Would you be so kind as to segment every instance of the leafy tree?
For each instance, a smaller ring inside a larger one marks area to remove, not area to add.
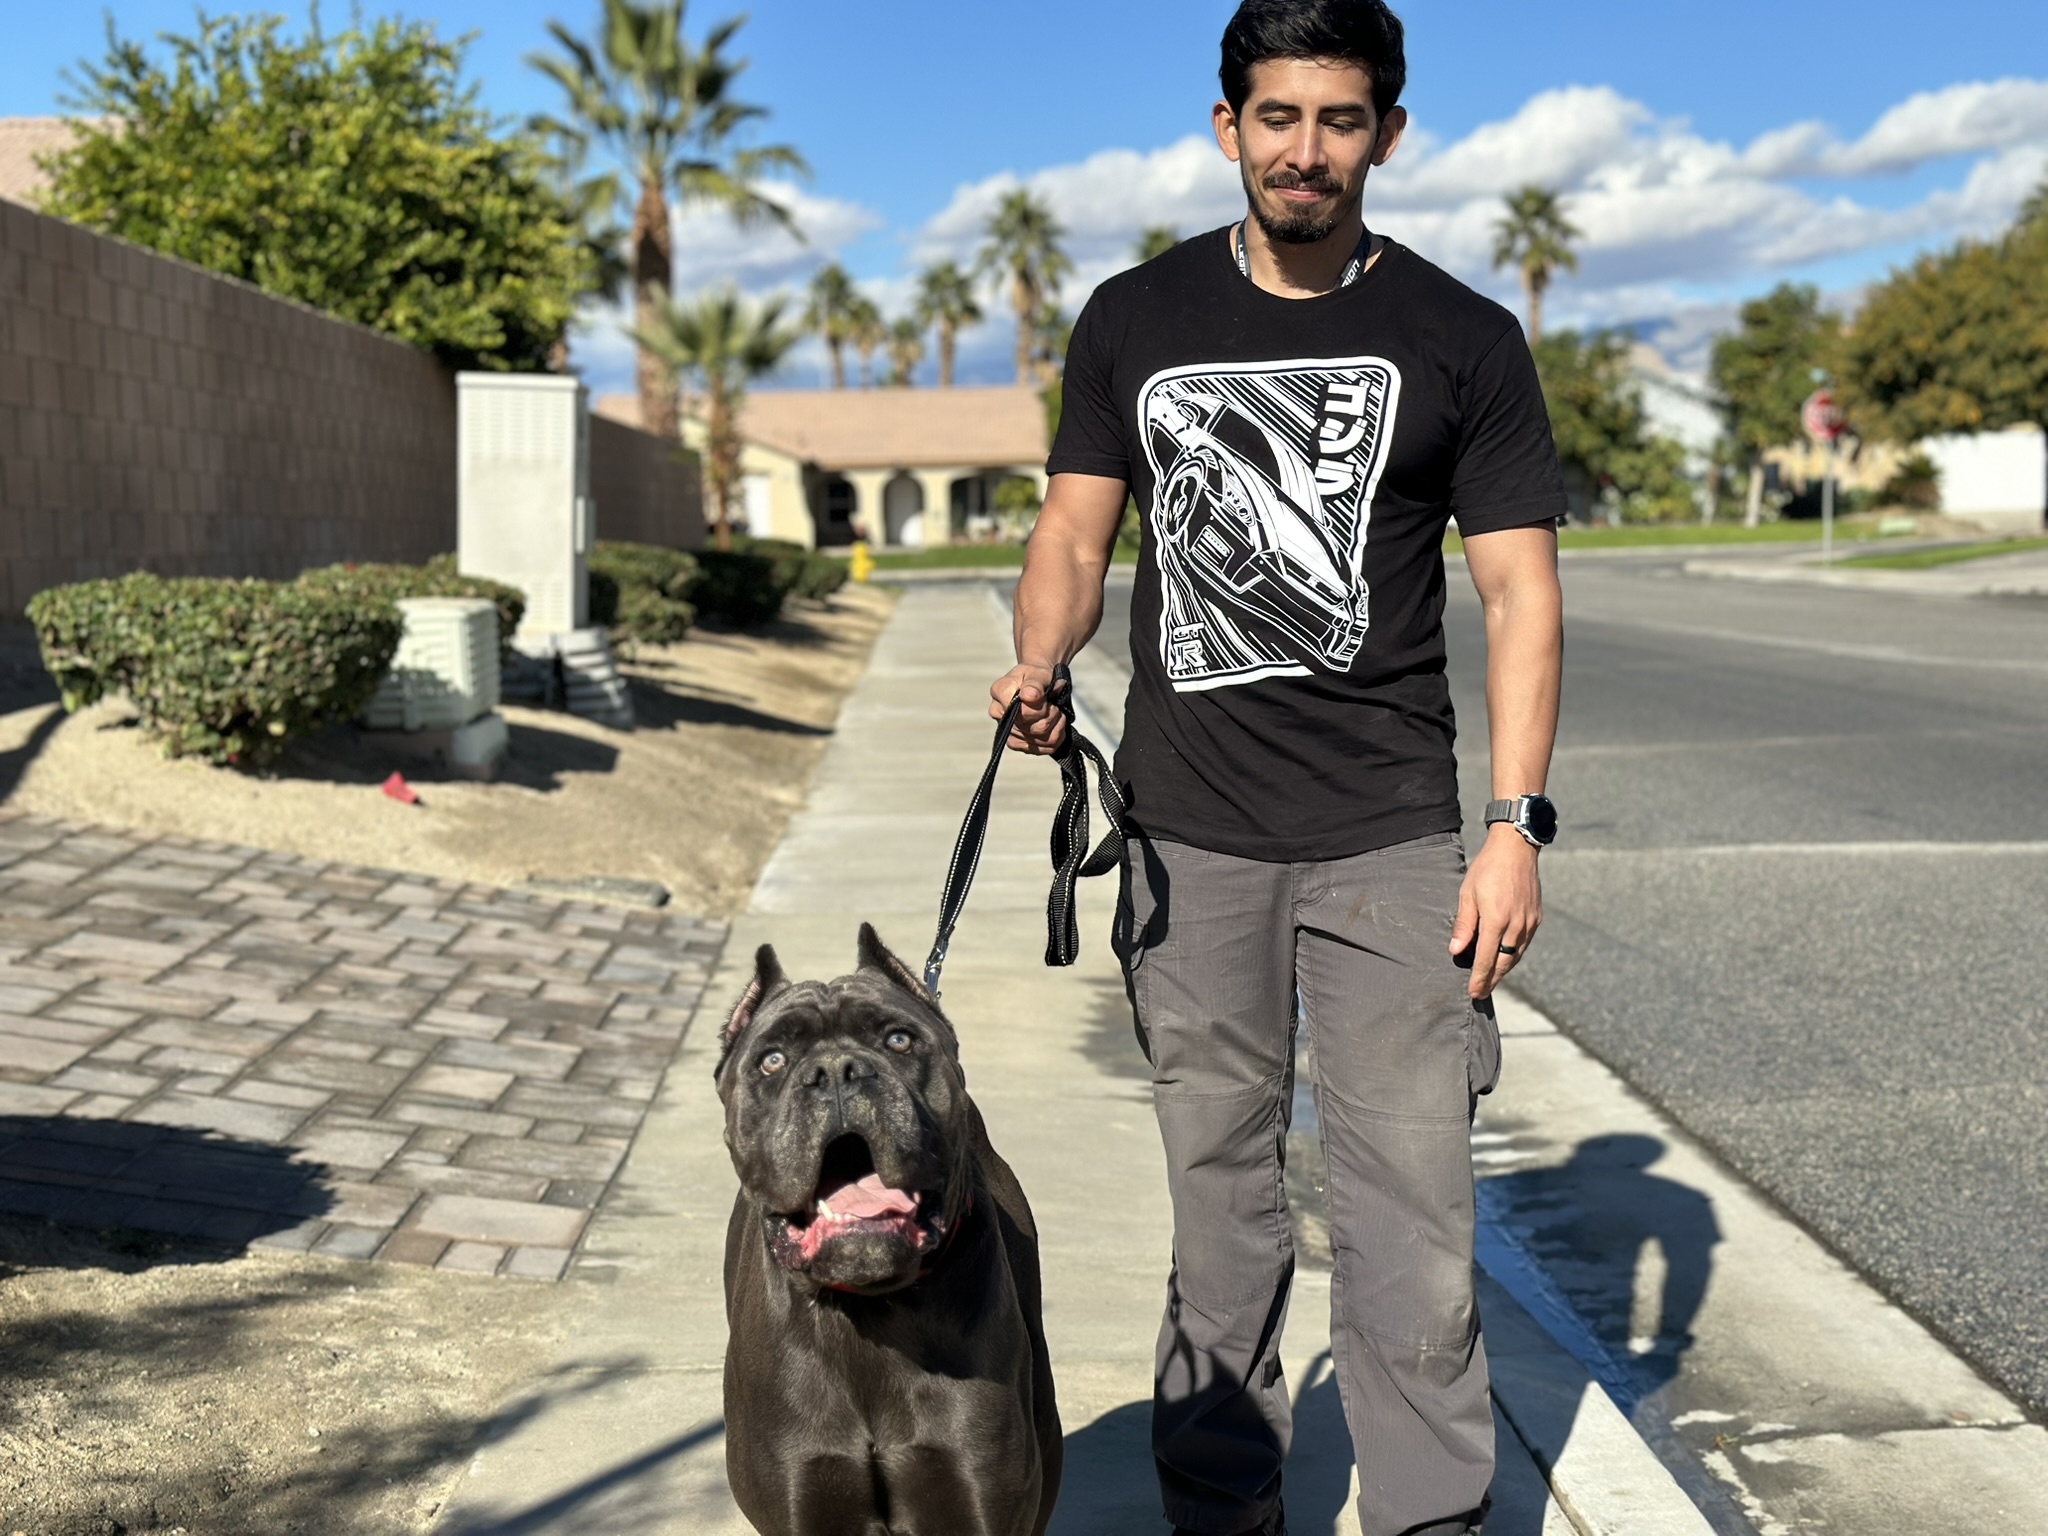
[[[1044,360],[1042,314],[1056,300],[1060,284],[1074,270],[1061,244],[1065,234],[1048,205],[1024,187],[1008,192],[984,226],[985,241],[975,264],[978,273],[1008,277],[1016,325],[1015,358],[1017,383],[1047,385],[1053,375]]]
[[[951,388],[954,383],[957,337],[960,329],[980,322],[984,315],[975,297],[972,278],[949,259],[929,267],[920,275],[915,313],[923,324],[937,327],[939,382],[940,388]]]
[[[1729,431],[1749,473],[1745,520],[1750,527],[1760,522],[1764,473],[1763,456],[1768,450],[1800,440],[1802,404],[1813,389],[1816,370],[1832,375],[1840,365],[1841,327],[1839,317],[1822,310],[1818,288],[1808,285],[1782,284],[1771,292],[1742,306],[1737,330],[1716,340],[1710,366],[1711,381],[1727,403]]]
[[[1870,292],[1848,335],[1843,373],[1850,410],[1863,430],[1902,442],[1950,432],[1982,432],[2023,424],[2048,425],[2048,221],[2036,216],[2015,226],[2003,239],[1989,243],[1967,242],[1947,252],[1926,256]]]
[[[925,325],[913,315],[897,319],[889,330],[888,348],[891,364],[890,384],[900,387],[914,387],[914,375],[925,354]]]
[[[2048,179],[2044,179],[2043,183],[2033,191],[2023,203],[2018,213],[2015,229],[2023,229],[2044,222],[2048,222]]]
[[[1566,218],[1561,192],[1529,184],[1504,197],[1506,211],[1495,227],[1494,268],[1517,267],[1525,297],[1531,346],[1542,340],[1542,305],[1557,270],[1576,271],[1579,265],[1571,244],[1582,232]]]
[[[165,37],[167,59],[109,29],[107,54],[73,77],[76,142],[50,159],[46,211],[431,349],[454,366],[539,369],[564,332],[576,302],[600,277],[536,144],[495,126],[460,80],[462,46],[441,42],[427,24],[383,21],[334,34],[287,35],[283,17],[212,18],[201,16],[192,35]]]
[[[789,300],[778,294],[756,305],[744,300],[729,286],[688,303],[665,302],[652,327],[634,330],[634,340],[676,373],[689,376],[704,393],[706,405],[705,480],[715,517],[715,547],[730,550],[735,501],[739,489],[741,451],[738,412],[749,384],[777,368],[802,334],[800,326],[785,321]]]
[[[788,145],[740,147],[735,142],[745,129],[767,116],[765,108],[740,102],[731,93],[747,62],[727,52],[744,18],[719,23],[696,48],[683,36],[687,0],[605,0],[592,39],[580,39],[558,20],[547,23],[560,54],[534,54],[528,61],[562,88],[567,116],[537,118],[534,125],[556,141],[563,159],[577,165],[601,159],[610,205],[628,214],[635,306],[635,334],[656,329],[673,283],[672,195],[683,207],[708,206],[722,209],[744,226],[770,221],[795,230],[789,210],[763,192],[758,183],[771,172],[807,173],[804,160]],[[673,372],[643,345],[636,370],[642,426],[659,436],[674,437],[678,424]]]
[[[1631,521],[1658,521],[1687,517],[1696,511],[1691,489],[1683,474],[1684,453],[1681,445],[1651,433],[1640,393],[1628,376],[1629,340],[1624,333],[1603,332],[1584,337],[1567,330],[1541,340],[1534,349],[1557,449],[1569,485],[1581,496],[1607,504]]]
[[[844,389],[846,385],[844,351],[853,338],[855,317],[860,295],[850,275],[838,263],[830,263],[817,271],[811,280],[803,322],[806,329],[823,340],[830,355],[833,389]]]
[[[1137,264],[1144,264],[1156,258],[1181,243],[1181,237],[1176,229],[1169,226],[1158,225],[1147,227],[1142,233],[1134,249],[1133,255]]]
[[[851,341],[860,361],[860,388],[872,388],[874,381],[873,363],[875,354],[887,343],[889,332],[880,310],[865,294],[856,293],[850,309],[849,321]]]

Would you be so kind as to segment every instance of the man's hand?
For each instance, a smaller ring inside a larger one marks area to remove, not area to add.
[[[1487,999],[1525,953],[1542,920],[1537,849],[1528,844],[1509,824],[1498,823],[1491,827],[1486,841],[1470,865],[1460,891],[1458,910],[1450,951],[1454,956],[1471,955],[1470,995],[1475,1001]]]
[[[1051,698],[1052,672],[1049,668],[1021,663],[991,685],[990,717],[1000,721],[1012,700],[1021,695],[1023,704],[1009,740],[1009,749],[1039,755],[1047,755],[1057,751],[1064,741],[1067,717]]]

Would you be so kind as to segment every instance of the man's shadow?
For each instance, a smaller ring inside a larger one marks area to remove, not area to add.
[[[1480,1183],[1481,1211],[1510,1234],[1563,1295],[1640,1399],[1654,1394],[1677,1375],[1711,1275],[1713,1250],[1722,1236],[1708,1199],[1695,1189],[1648,1171],[1668,1149],[1657,1137],[1631,1134],[1587,1138],[1564,1165],[1495,1176]]]

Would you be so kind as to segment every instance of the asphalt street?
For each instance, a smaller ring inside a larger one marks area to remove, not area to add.
[[[1564,714],[1551,786],[1565,830],[1544,861],[1546,923],[1514,985],[1865,1275],[2038,1413],[2048,1412],[2048,1023],[2041,938],[2048,923],[2048,603],[1885,594],[1688,579],[1669,554],[1566,558],[1568,653]],[[1487,797],[1483,619],[1460,564],[1453,561],[1447,619],[1469,830]],[[1099,650],[1127,670],[1128,580],[1112,582]]]

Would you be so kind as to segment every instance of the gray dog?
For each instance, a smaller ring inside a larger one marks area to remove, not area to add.
[[[758,950],[756,975],[725,1026],[716,1078],[740,1189],[728,1231],[725,1278],[730,1339],[724,1372],[728,1477],[740,1509],[760,1532],[786,1536],[1043,1536],[1059,1489],[1063,1447],[1043,1329],[1035,1224],[1017,1179],[994,1150],[965,1086],[955,1033],[931,995],[865,923],[859,931],[859,969],[830,982],[789,982],[769,945]]]

